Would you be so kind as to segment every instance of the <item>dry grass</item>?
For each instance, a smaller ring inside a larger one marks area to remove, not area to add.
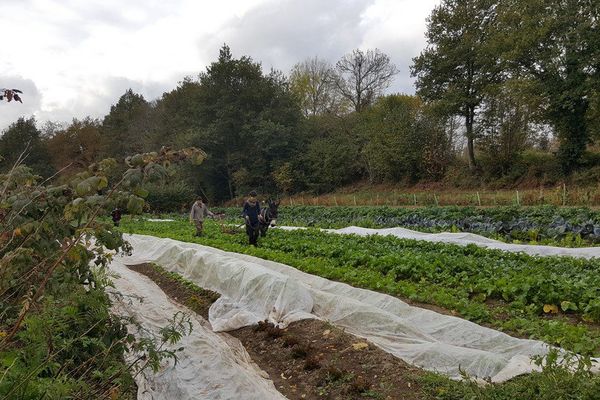
[[[466,190],[434,189],[430,190],[408,189],[394,189],[383,186],[364,187],[342,190],[333,193],[317,196],[300,194],[284,198],[281,205],[361,206],[447,206],[451,205],[466,206],[478,206],[487,207],[513,205],[530,206],[546,204],[561,206],[577,206],[600,207],[600,186],[588,188],[573,188],[561,185],[553,188],[528,189],[520,190]]]

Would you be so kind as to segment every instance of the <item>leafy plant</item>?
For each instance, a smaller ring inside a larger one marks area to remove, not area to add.
[[[480,248],[473,245],[467,247],[378,236],[363,237],[352,235],[329,234],[313,230],[291,231],[276,230],[255,249],[245,245],[246,239],[242,233],[235,235],[223,235],[215,223],[207,222],[205,238],[193,239],[185,221],[161,222],[135,221],[125,221],[124,228],[132,232],[196,242],[230,251],[245,253],[291,265],[308,273],[424,303],[436,304],[468,319],[519,335],[536,338],[585,354],[598,354],[600,350],[600,330],[585,321],[598,321],[600,260],[589,260],[560,257],[536,257]],[[542,311],[547,304],[559,309],[563,305],[562,312],[550,317]]]
[[[518,240],[577,247],[600,242],[600,213],[586,208],[561,208],[548,205],[544,206],[523,208],[519,207],[498,207],[492,208],[458,207],[453,206],[445,207],[403,208],[384,206],[362,207],[287,206],[281,208],[280,224],[325,228],[338,228],[353,225],[377,228],[400,226],[427,232],[449,231],[454,232],[471,232],[501,240],[509,241]],[[240,211],[236,208],[223,208],[218,210],[225,213],[230,220],[236,219]]]
[[[145,364],[158,362],[162,358],[175,356],[171,351],[162,347],[161,339],[137,340],[126,332],[125,325],[136,323],[130,319],[112,315],[109,311],[110,301],[106,291],[110,284],[106,267],[115,252],[128,252],[131,248],[123,239],[121,233],[110,224],[97,218],[118,205],[133,214],[142,212],[146,192],[141,188],[145,182],[162,179],[166,172],[163,164],[188,160],[198,163],[204,159],[204,152],[191,148],[177,151],[164,149],[159,153],[146,153],[127,158],[128,170],[114,183],[111,178],[117,165],[116,160],[108,159],[92,165],[65,184],[56,185],[43,181],[22,163],[22,156],[7,174],[0,175],[0,308],[0,394],[8,398],[96,398],[124,396],[132,386],[130,371],[140,367],[139,363],[124,364],[123,353],[132,349],[143,350],[147,356]],[[182,330],[175,324],[163,336],[162,341],[172,342]]]

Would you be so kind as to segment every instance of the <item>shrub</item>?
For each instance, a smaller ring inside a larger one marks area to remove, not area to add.
[[[159,338],[137,339],[128,333],[124,326],[136,323],[130,318],[115,316],[109,312],[110,301],[104,289],[111,285],[106,268],[112,256],[109,251],[126,252],[131,249],[118,230],[97,216],[105,215],[116,205],[126,204],[128,213],[136,214],[142,211],[146,192],[141,185],[151,179],[162,179],[167,173],[161,163],[191,159],[201,162],[206,154],[193,148],[180,151],[164,151],[133,156],[127,159],[128,169],[118,181],[112,182],[110,178],[117,164],[113,159],[104,160],[79,173],[64,185],[53,185],[42,181],[28,168],[18,162],[10,172],[0,177],[0,260],[0,397],[25,399],[50,398],[102,398],[116,390],[118,395],[132,386],[130,370],[135,373],[147,367],[158,368],[163,357],[174,357],[174,352],[161,349],[162,343],[173,343],[187,331],[186,317],[174,317],[172,326],[164,328]],[[124,350],[133,350],[146,356],[126,365],[123,360]]]
[[[149,193],[146,199],[146,201],[151,212],[155,213],[166,212],[179,212],[187,210],[189,204],[193,202],[196,196],[192,188],[182,182],[173,182],[163,185],[152,184],[145,187],[145,188]]]

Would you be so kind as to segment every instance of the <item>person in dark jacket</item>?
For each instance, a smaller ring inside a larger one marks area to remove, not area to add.
[[[117,206],[111,213],[112,220],[114,224],[114,226],[119,226],[122,215],[121,211]]]
[[[254,246],[258,245],[257,244],[257,240],[259,235],[259,227],[260,205],[256,197],[257,195],[256,191],[252,190],[249,194],[249,198],[245,202],[243,207],[242,216],[244,217],[246,226],[246,232],[249,238],[249,243]]]

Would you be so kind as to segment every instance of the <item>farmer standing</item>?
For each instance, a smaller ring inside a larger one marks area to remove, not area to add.
[[[208,216],[215,216],[212,212],[208,210],[207,206],[203,202],[202,197],[198,197],[194,203],[191,209],[190,216],[190,223],[194,223],[196,228],[196,232],[194,236],[202,236],[203,232],[203,226],[204,218]]]
[[[242,216],[244,217],[246,226],[246,232],[249,238],[249,243],[254,246],[256,246],[259,233],[259,225],[260,205],[256,197],[257,195],[256,191],[252,190],[249,194],[249,198],[245,202],[243,208]]]

